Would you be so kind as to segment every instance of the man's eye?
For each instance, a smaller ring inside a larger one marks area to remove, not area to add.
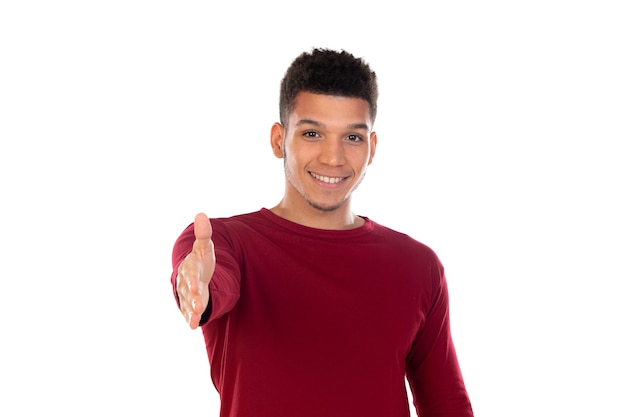
[[[314,138],[318,137],[318,136],[317,132],[313,131],[306,131],[308,132],[304,132],[304,136],[308,138]]]
[[[348,140],[353,142],[357,142],[362,140],[362,137],[358,135],[354,134],[350,134],[352,135],[348,135],[347,138]]]

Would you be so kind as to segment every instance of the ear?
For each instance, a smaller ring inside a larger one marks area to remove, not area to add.
[[[284,148],[283,150],[284,142],[284,135],[285,129],[283,125],[277,122],[272,125],[271,132],[271,138],[270,136],[271,145],[274,155],[278,158],[283,158],[284,154]]]
[[[368,164],[369,166],[372,162],[376,151],[377,143],[377,136],[376,132],[372,132],[370,135],[370,154]]]

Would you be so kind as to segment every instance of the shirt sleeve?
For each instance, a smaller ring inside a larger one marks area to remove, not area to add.
[[[430,270],[432,283],[432,303],[424,322],[415,339],[407,360],[407,379],[411,388],[416,409],[420,417],[473,417],[473,412],[460,369],[451,335],[449,314],[448,291],[443,267],[437,259],[432,265]]]
[[[226,228],[218,221],[211,219],[213,231],[212,239],[214,244],[216,259],[216,267],[212,278],[209,284],[209,303],[199,324],[203,325],[224,315],[234,307],[239,298],[241,275],[239,265],[232,240]],[[172,253],[172,269],[171,282],[175,299],[180,309],[180,302],[176,288],[176,282],[179,265],[192,250],[195,238],[193,222],[180,235],[175,242]]]

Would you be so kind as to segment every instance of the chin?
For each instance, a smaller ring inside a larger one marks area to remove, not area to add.
[[[325,212],[331,212],[337,210],[343,206],[345,202],[345,200],[338,203],[332,204],[320,204],[312,201],[308,201],[309,205],[315,209],[318,210]]]

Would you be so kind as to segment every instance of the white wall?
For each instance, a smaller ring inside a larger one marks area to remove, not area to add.
[[[134,1],[98,2],[4,2],[0,7],[0,228],[2,288],[0,378],[3,388],[0,415],[28,416],[57,411],[69,416],[192,414],[217,415],[218,399],[210,383],[201,333],[188,330],[174,303],[169,282],[171,244],[198,210],[218,217],[275,205],[282,194],[282,164],[269,151],[269,128],[277,118],[278,82],[292,58],[313,46],[344,48],[369,61],[380,76],[379,153],[354,201],[358,213],[412,235],[437,250],[446,267],[450,288],[453,329],[461,363],[477,417],[618,415],[623,409],[624,340],[625,167],[626,75],[624,13],[618,1],[434,2],[382,2],[374,8],[363,2],[247,2],[216,5],[212,2]]]

